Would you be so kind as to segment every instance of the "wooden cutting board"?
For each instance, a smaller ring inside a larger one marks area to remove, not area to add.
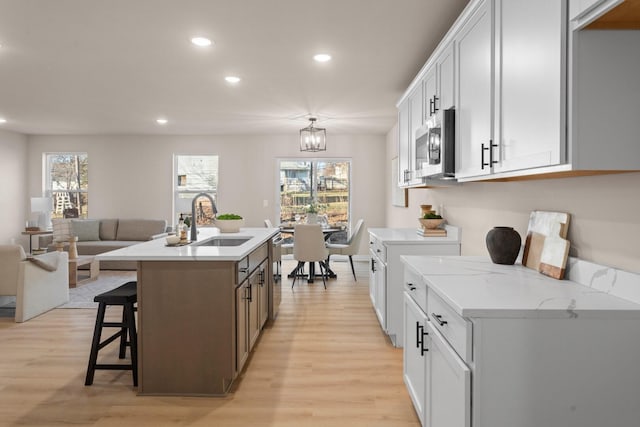
[[[533,269],[538,270],[541,255],[544,244],[545,239],[545,235],[535,232],[529,232],[526,238],[522,261],[522,264],[527,267]]]
[[[540,261],[546,237],[551,235],[556,224],[560,224],[559,233],[554,234],[563,240],[567,236],[570,217],[570,214],[561,212],[541,211],[531,211],[523,255],[522,264],[527,267],[535,270],[539,270]]]
[[[538,268],[539,272],[545,275],[561,280],[564,276],[566,268],[566,263],[570,245],[569,241],[560,237],[561,224],[557,222],[549,236],[545,237]]]

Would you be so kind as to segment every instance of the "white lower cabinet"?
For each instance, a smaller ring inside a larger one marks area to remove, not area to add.
[[[426,359],[427,383],[428,390],[426,404],[426,411],[427,417],[424,426],[437,427],[471,427],[471,371],[432,324],[429,320],[426,324],[426,329],[429,337],[428,354]]]
[[[403,356],[403,378],[406,386],[422,425],[425,425],[426,419],[425,411],[426,407],[426,372],[427,364],[425,355],[428,349],[428,344],[425,345],[424,339],[429,337],[425,334],[425,327],[427,323],[427,316],[405,291],[404,302],[405,321],[404,330],[404,342],[405,344]]]
[[[384,329],[386,326],[386,297],[385,286],[386,266],[384,260],[379,257],[370,250],[371,261],[370,259],[370,277],[369,284],[370,298],[376,314],[381,325]]]
[[[640,304],[611,294],[568,280],[557,281],[520,265],[509,266],[497,265],[479,257],[440,257],[402,256],[404,264],[404,315],[405,337],[403,377],[422,426],[431,427],[603,427],[637,427],[640,413],[640,370],[637,363],[640,350]],[[584,279],[600,269],[589,267],[575,276]],[[427,292],[420,295],[420,286],[412,286],[418,279]]]
[[[369,228],[370,241],[370,296],[379,321],[382,328],[389,337],[394,346],[402,348],[404,339],[403,298],[403,267],[400,257],[404,255],[460,255],[461,244],[460,240],[461,230],[457,227],[447,226],[447,237],[422,237],[417,234],[418,222],[416,220],[416,229]]]

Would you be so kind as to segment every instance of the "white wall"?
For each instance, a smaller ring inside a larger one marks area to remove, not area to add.
[[[164,219],[172,223],[172,154],[219,154],[219,185],[218,208],[220,212],[235,212],[244,216],[247,226],[261,227],[265,218],[276,219],[278,178],[276,166],[277,158],[300,158],[319,157],[352,159],[352,219],[364,218],[367,225],[382,226],[384,222],[385,184],[383,169],[384,165],[385,135],[327,135],[327,151],[316,156],[298,151],[298,133],[292,135],[196,136],[124,136],[112,135],[90,136],[30,136],[28,161],[29,189],[33,194],[41,192],[42,172],[42,152],[83,151],[88,153],[89,169],[89,218],[118,217],[139,217]],[[364,238],[361,253],[367,253],[367,244]],[[263,200],[268,200],[268,207],[263,206]]]
[[[20,234],[24,229],[26,221],[29,216],[31,196],[38,196],[42,194],[28,192],[28,175],[25,166],[27,159],[27,139],[24,135],[0,130],[0,169],[3,179],[0,185],[0,210],[2,214],[0,224],[0,244],[10,243],[13,238],[17,244],[23,242],[28,246],[27,237]]]
[[[524,244],[530,211],[535,210],[562,211],[572,214],[568,236],[571,246],[570,255],[593,262],[640,273],[640,178],[640,173],[513,182],[473,182],[447,188],[429,189],[413,189],[409,191],[409,208],[392,207],[387,193],[387,227],[417,227],[421,204],[430,204],[437,208],[444,205],[444,215],[449,223],[462,227],[462,255],[488,255],[485,244],[486,233],[494,226],[511,226],[519,232]],[[397,155],[395,128],[387,134],[387,163]],[[389,170],[385,179],[391,179]]]

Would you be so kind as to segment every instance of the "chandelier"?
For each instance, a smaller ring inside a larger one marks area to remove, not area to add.
[[[322,151],[326,151],[326,129],[314,127],[315,117],[309,117],[310,125],[300,130],[300,151],[315,152]]]

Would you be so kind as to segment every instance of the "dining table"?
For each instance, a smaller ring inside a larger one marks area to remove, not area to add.
[[[309,274],[303,274],[302,276],[307,278],[308,283],[313,283],[315,278],[322,278],[321,274],[316,273],[315,266],[315,262],[309,262]],[[342,231],[346,228],[340,227],[329,226],[327,227],[323,226],[322,231],[324,236],[325,242],[335,233]],[[286,225],[282,225],[278,228],[280,228],[281,233],[286,233],[294,235],[294,242],[295,240],[295,226]],[[332,270],[328,264],[326,266],[327,272],[325,277],[332,278],[337,278],[336,273]],[[294,278],[296,269],[294,268],[288,275],[289,278]]]

